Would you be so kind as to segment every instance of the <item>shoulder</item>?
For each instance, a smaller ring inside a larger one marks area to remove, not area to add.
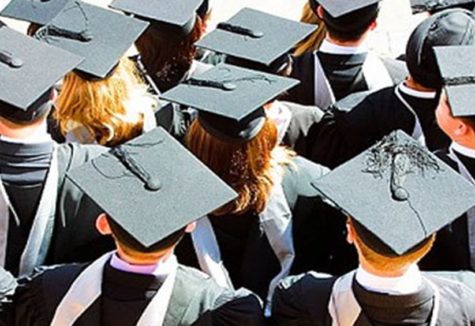
[[[392,58],[384,57],[380,57],[381,60],[387,69],[394,83],[397,84],[403,81],[404,81],[408,74],[407,66],[406,65],[404,61],[398,60]]]
[[[324,274],[320,274],[313,272],[309,273],[288,277],[281,281],[274,293],[272,311],[272,316],[277,325],[308,325],[313,324],[317,321],[323,322],[327,317],[327,308],[330,298],[333,286],[337,278]]]
[[[305,105],[289,102],[283,101],[279,101],[280,105],[281,105],[289,109],[292,114],[292,120],[306,123],[307,124],[317,122],[319,122],[324,115],[324,111],[316,106],[311,106]]]
[[[108,149],[102,146],[98,145],[85,145],[74,143],[67,143],[58,145],[58,157],[60,164],[65,165],[65,169],[66,171],[70,170],[87,162],[92,159],[97,157],[106,152]]]

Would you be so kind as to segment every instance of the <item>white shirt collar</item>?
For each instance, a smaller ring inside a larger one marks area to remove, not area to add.
[[[160,263],[151,265],[134,265],[127,262],[120,258],[116,252],[111,258],[110,265],[114,268],[121,271],[139,274],[146,275],[153,275],[157,277],[165,279],[170,273],[174,267],[172,263],[172,259],[168,258]]]
[[[51,135],[47,132],[47,125],[45,121],[44,124],[33,133],[26,138],[12,138],[2,135],[0,135],[0,139],[7,142],[19,144],[35,144],[48,142],[52,141]]]
[[[435,91],[421,91],[415,90],[406,86],[404,81],[398,85],[400,91],[410,96],[425,99],[435,99],[437,95]]]
[[[344,46],[338,45],[333,43],[326,39],[324,39],[319,49],[320,53],[321,52],[332,54],[340,54],[347,55],[364,53],[368,52],[368,48],[364,42],[360,45],[356,47]]]
[[[374,275],[364,270],[361,266],[357,269],[356,276],[356,281],[366,289],[374,292],[398,295],[410,294],[415,293],[419,290],[422,283],[422,276],[418,266],[415,264],[409,268],[405,274],[399,277],[382,277]]]
[[[475,160],[475,149],[469,148],[459,144],[455,142],[452,142],[451,147],[453,150],[467,157],[474,158]]]

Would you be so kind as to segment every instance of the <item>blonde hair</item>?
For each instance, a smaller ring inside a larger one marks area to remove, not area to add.
[[[262,129],[256,137],[246,143],[233,144],[222,141],[206,132],[197,119],[193,122],[186,136],[186,143],[190,151],[194,154],[238,193],[238,198],[214,212],[215,215],[236,214],[243,214],[250,211],[260,213],[264,210],[274,184],[279,182],[284,172],[283,167],[289,164],[294,153],[278,145],[278,132],[275,123],[268,118]]]
[[[431,249],[434,243],[436,238],[435,234],[432,235],[406,254],[396,257],[390,257],[382,255],[372,249],[366,244],[364,242],[358,234],[353,224],[353,221],[350,221],[350,227],[353,228],[355,236],[355,241],[359,249],[360,253],[371,266],[380,271],[396,271],[407,267],[412,264],[418,263]]]
[[[322,42],[325,38],[327,30],[323,21],[315,14],[310,5],[308,1],[304,6],[302,11],[301,22],[311,24],[317,24],[318,28],[309,36],[298,44],[294,53],[295,56],[300,56],[308,52],[317,51]]]
[[[138,107],[135,112],[126,106],[127,102],[139,93],[146,94],[146,88],[140,78],[133,62],[127,58],[123,58],[109,77],[101,80],[87,80],[74,73],[70,73],[65,77],[61,91],[57,99],[54,115],[58,122],[61,131],[64,135],[72,130],[71,125],[82,125],[100,145],[114,146],[125,142],[141,134],[145,118]]]

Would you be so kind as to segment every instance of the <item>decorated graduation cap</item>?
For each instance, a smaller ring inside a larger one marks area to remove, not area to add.
[[[122,11],[126,13],[135,15],[138,18],[149,21],[159,32],[168,33],[172,33],[178,35],[188,35],[194,28],[196,19],[197,11],[204,0],[181,0],[177,1],[163,0],[114,0],[109,6],[114,9]]]
[[[3,25],[0,30],[0,115],[6,119],[18,122],[24,122],[33,121],[49,110],[51,106],[50,100],[52,93],[52,89],[55,83],[81,63],[82,58],[61,49],[47,45]]]
[[[475,38],[475,21],[472,13],[466,10],[458,9],[449,9],[433,15],[424,20],[414,31],[409,39],[406,50],[406,61],[409,72],[416,82],[426,87],[439,89],[443,84],[435,57],[433,48],[437,46],[466,45],[470,45],[474,44]]]
[[[195,44],[202,48],[228,55],[227,62],[248,68],[268,72],[278,72],[287,66],[291,62],[289,53],[296,44],[314,31],[318,27],[315,25],[305,24],[279,17],[256,10],[248,8],[242,8],[237,14],[227,21],[218,24],[216,29]]]
[[[255,137],[264,126],[266,115],[263,106],[287,90],[298,84],[297,80],[225,64],[220,64],[204,73],[181,84],[163,94],[161,98],[168,101],[194,108],[199,110],[198,118],[201,125],[208,133],[226,142],[236,143],[248,141]]]
[[[369,149],[313,183],[320,192],[354,220],[358,234],[364,243],[380,254],[391,257],[401,256],[416,248],[426,239],[475,205],[475,187],[413,139],[401,131],[395,131]]]
[[[0,15],[11,18],[29,22],[44,25],[51,21],[71,0],[11,0],[5,8],[0,13]]]
[[[371,21],[375,20],[379,12],[379,4],[381,0],[318,0],[318,4],[321,5],[324,10],[323,19],[327,25],[337,31],[344,32],[348,32],[359,29],[368,25]]]
[[[231,201],[236,197],[236,193],[185,148],[176,141],[163,129],[159,127],[129,142],[119,146],[68,173],[67,177],[71,180],[95,202],[116,224],[128,233],[145,251],[183,227]]]
[[[453,117],[471,117],[475,116],[475,100],[473,94],[475,94],[475,63],[473,59],[475,56],[475,46],[455,46],[451,47],[436,47],[434,50],[441,74],[445,84],[445,88]]]
[[[475,9],[475,0],[411,0],[411,5],[412,13],[415,14],[424,12],[428,12],[432,14],[446,9],[453,8],[459,8],[471,10]]]
[[[35,37],[44,42],[62,48],[85,58],[84,62],[76,70],[84,77],[90,79],[102,79],[107,77],[117,65],[121,58],[146,28],[148,24],[140,20],[77,0],[70,2],[55,18],[36,32]]]

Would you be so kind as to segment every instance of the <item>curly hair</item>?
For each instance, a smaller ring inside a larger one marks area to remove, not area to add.
[[[186,143],[190,151],[194,154],[238,193],[238,198],[214,212],[213,215],[240,214],[252,211],[258,214],[264,210],[273,186],[282,177],[284,165],[290,164],[293,153],[285,148],[278,146],[278,132],[275,123],[268,118],[265,125],[256,137],[246,143],[233,144],[222,141],[206,132],[197,119],[193,122],[186,136]]]
[[[144,122],[144,117],[136,104],[137,112],[127,107],[127,102],[138,94],[146,94],[146,87],[141,80],[133,62],[127,58],[123,58],[110,76],[101,80],[87,80],[73,72],[68,74],[64,80],[61,91],[57,99],[54,114],[54,118],[58,121],[61,132],[65,134],[72,131],[72,125],[83,125],[99,144],[107,146],[114,146],[125,142],[141,134]]]

